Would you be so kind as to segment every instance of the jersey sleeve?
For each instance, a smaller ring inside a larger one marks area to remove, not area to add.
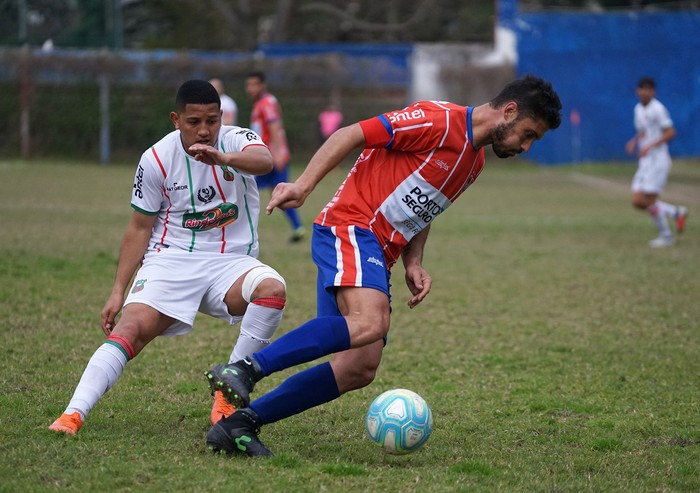
[[[674,126],[674,124],[672,120],[669,111],[663,104],[659,104],[659,121],[661,129],[665,130]]]
[[[270,97],[267,97],[261,107],[261,112],[263,116],[264,121],[268,124],[273,123],[281,119],[281,110],[279,104],[274,100]]]
[[[142,155],[134,177],[134,183],[132,191],[131,206],[140,212],[149,215],[154,215],[160,212],[163,196],[164,176],[159,166],[155,163],[153,159],[149,159],[148,151]]]
[[[419,104],[415,104],[404,109],[383,114],[360,122],[366,141],[366,147],[371,148],[385,147],[390,149],[415,152],[434,148],[438,143],[434,138],[434,113]]]
[[[257,133],[250,129],[238,127],[240,128],[234,128],[223,136],[223,152],[238,152],[242,151],[247,147],[253,145],[260,145],[265,146],[265,145],[261,138]]]
[[[359,122],[365,138],[367,148],[375,148],[387,146],[393,137],[393,129],[383,114],[379,116]]]

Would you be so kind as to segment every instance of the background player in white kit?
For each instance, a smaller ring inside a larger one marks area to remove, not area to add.
[[[675,220],[678,234],[682,234],[688,212],[687,207],[673,205],[658,199],[665,185],[672,163],[667,143],[677,135],[667,108],[655,97],[655,82],[652,78],[644,77],[639,82],[636,91],[639,100],[634,109],[634,123],[637,134],[626,143],[626,151],[630,154],[638,153],[639,165],[632,182],[633,204],[638,209],[647,211],[651,216],[659,232],[658,237],[650,241],[649,245],[654,248],[670,247],[676,242],[667,220],[668,216]]]
[[[224,85],[221,79],[214,78],[209,80],[209,81],[217,91],[220,97],[222,116],[222,123],[225,125],[237,125],[238,108],[234,99],[225,93]]]
[[[222,126],[220,100],[215,88],[205,80],[190,80],[180,86],[176,98],[176,110],[169,115],[176,128],[143,154],[135,175],[131,201],[133,212],[122,242],[113,290],[102,312],[102,328],[108,339],[93,354],[65,411],[48,429],[73,435],[81,428],[88,413],[106,391],[114,385],[128,361],[137,355],[155,336],[184,334],[191,330],[198,311],[223,319],[232,325],[241,321],[240,334],[229,359],[236,361],[266,346],[281,321],[286,298],[285,281],[276,271],[257,260],[258,248],[257,224],[259,213],[259,196],[254,176],[267,173],[273,168],[271,154],[258,135],[250,130],[232,126]],[[218,393],[215,397],[211,418],[212,424],[234,411]],[[115,325],[115,318],[121,310],[123,314]],[[125,300],[125,291],[132,283]]]

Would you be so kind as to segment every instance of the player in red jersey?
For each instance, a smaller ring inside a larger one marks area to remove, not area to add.
[[[405,277],[411,296],[407,305],[412,308],[421,302],[431,289],[432,281],[422,264],[425,243],[433,220],[476,180],[484,165],[484,147],[490,144],[497,157],[504,158],[525,152],[548,131],[560,127],[561,103],[551,84],[533,75],[509,83],[492,101],[472,108],[445,102],[425,101],[339,129],[317,152],[296,182],[277,185],[266,210],[301,206],[317,184],[355,148],[364,148],[343,184],[315,220],[312,241],[312,257],[318,268],[317,293],[317,317],[283,336],[269,346],[234,364],[214,366],[207,374],[213,390],[222,392],[239,410],[213,427],[207,435],[207,444],[212,450],[255,455],[272,454],[256,436],[260,427],[330,401],[347,392],[369,385],[375,377],[390,324],[389,268],[401,257],[405,268]],[[256,382],[269,374],[332,354],[332,359],[291,376],[278,387],[250,403],[249,396]]]
[[[255,71],[248,74],[245,80],[245,86],[247,94],[254,101],[251,113],[250,128],[260,135],[264,143],[269,147],[273,157],[274,167],[270,173],[255,177],[258,188],[268,188],[273,189],[277,184],[289,181],[289,167],[291,158],[282,117],[281,107],[277,99],[267,91],[266,77],[263,72]],[[291,242],[298,242],[304,237],[305,231],[296,208],[289,208],[284,211],[292,229]]]

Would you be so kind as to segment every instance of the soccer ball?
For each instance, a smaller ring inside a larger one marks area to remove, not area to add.
[[[383,446],[386,451],[392,454],[404,454],[412,452],[423,446],[428,439],[432,431],[432,413],[428,405],[421,396],[412,391],[404,389],[393,389],[380,394],[371,404],[366,417],[366,430],[372,440]]]

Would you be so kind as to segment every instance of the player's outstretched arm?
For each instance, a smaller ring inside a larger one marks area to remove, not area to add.
[[[232,167],[243,172],[255,175],[260,175],[268,173],[272,170],[272,157],[268,148],[263,145],[250,145],[239,152],[231,152],[223,153],[214,147],[203,144],[193,144],[189,149],[195,159],[206,164],[214,166],[222,165]]]
[[[365,137],[358,122],[336,131],[318,150],[311,159],[304,171],[294,183],[282,183],[276,186],[265,211],[269,214],[277,207],[281,209],[300,207],[315,187],[326,175],[330,171],[339,165],[352,150],[365,145]]]

